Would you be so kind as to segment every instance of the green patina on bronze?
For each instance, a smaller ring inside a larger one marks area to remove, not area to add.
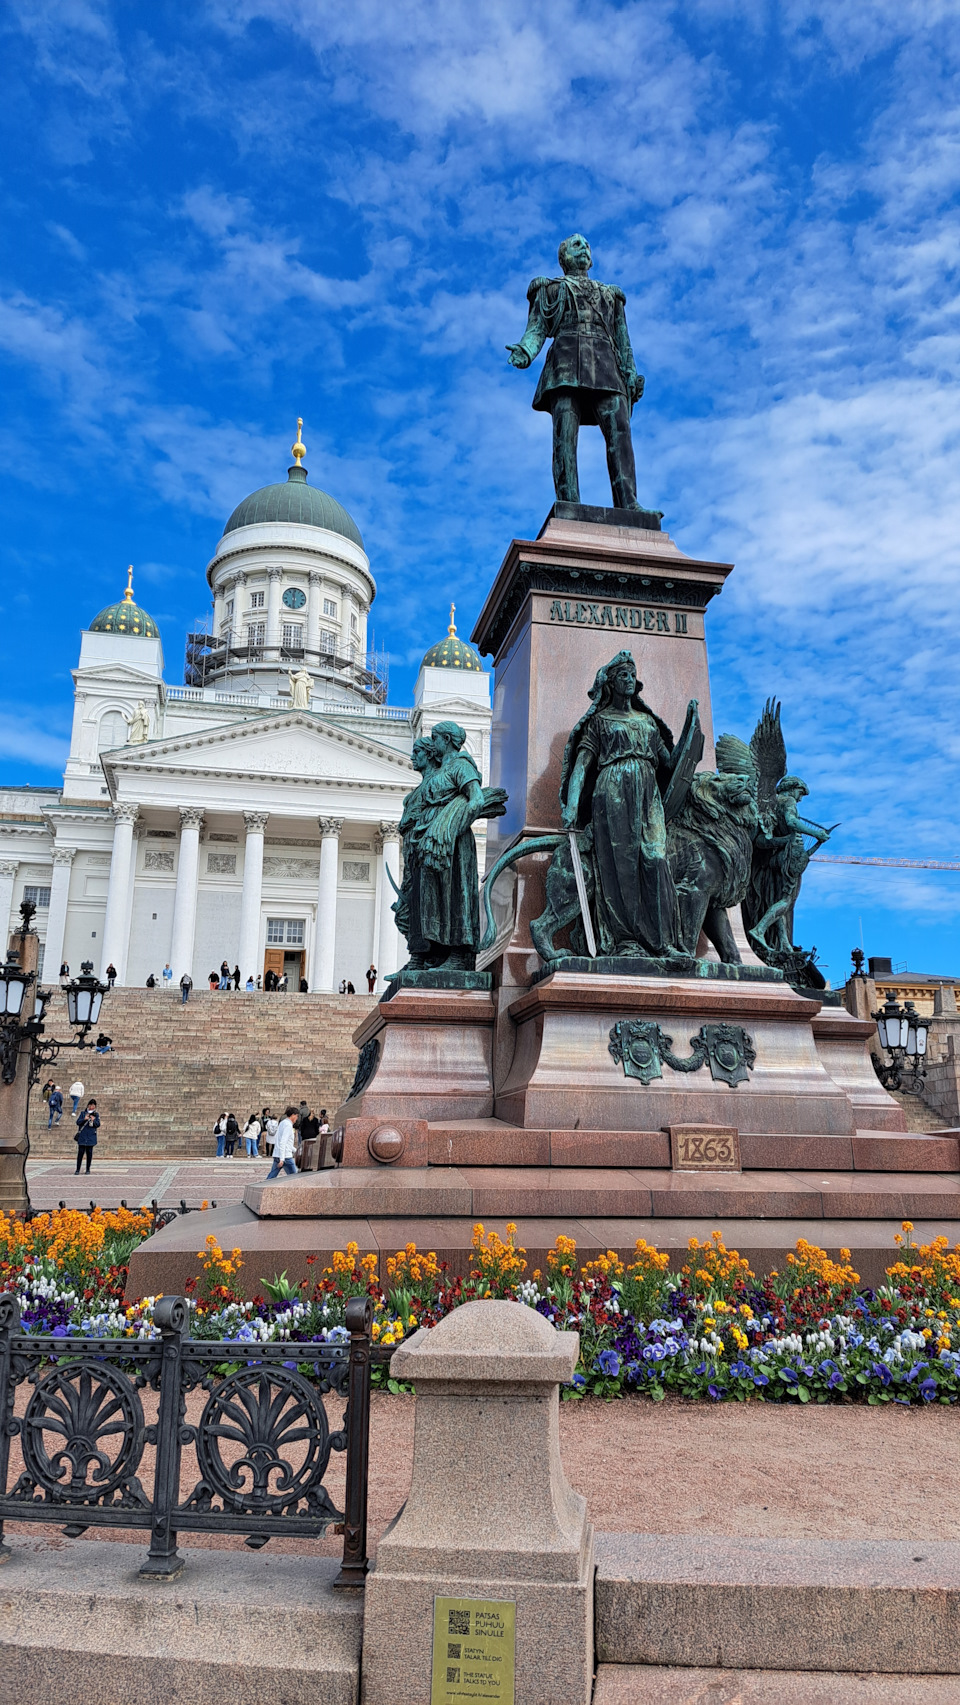
[[[403,882],[394,908],[398,928],[406,939],[410,958],[395,982],[398,986],[416,984],[419,971],[473,977],[480,934],[479,893],[476,844],[471,825],[479,818],[503,815],[506,794],[503,789],[485,788],[473,759],[462,751],[466,738],[465,730],[453,721],[436,723],[429,738],[415,741],[411,760],[424,779],[405,799],[400,823],[404,861]],[[467,980],[439,986],[477,986]],[[429,978],[423,978],[424,986],[438,986]]]
[[[695,700],[690,702],[680,742],[642,698],[632,654],[622,650],[599,670],[590,691],[591,706],[572,731],[564,753],[560,789],[562,832],[518,843],[496,861],[485,882],[486,948],[495,939],[490,890],[502,870],[533,851],[551,851],[544,912],[530,924],[531,940],[547,966],[610,973],[789,981],[797,988],[823,989],[814,953],[792,944],[793,909],[809,856],[804,836],[821,845],[832,832],[798,815],[797,802],[808,791],[800,779],[788,775],[778,705],[768,700],[749,745],[727,733],[717,741],[717,771],[695,773],[704,747]],[[748,936],[764,965],[742,965],[728,910],[741,905]],[[720,963],[696,957],[702,934],[718,952]],[[569,946],[558,945],[559,933],[567,932]],[[587,944],[588,919],[595,943]],[[577,863],[584,893],[578,890]]]
[[[553,474],[557,500],[576,504],[580,502],[577,455],[580,425],[598,424],[604,436],[614,507],[630,511],[639,511],[631,430],[631,410],[643,394],[644,380],[637,370],[626,321],[624,293],[619,286],[599,283],[588,277],[593,264],[589,242],[579,233],[562,241],[558,253],[562,278],[536,277],[528,288],[529,316],[521,341],[506,345],[512,366],[527,369],[549,338],[553,340],[533,399],[532,408],[551,413],[553,424]]]

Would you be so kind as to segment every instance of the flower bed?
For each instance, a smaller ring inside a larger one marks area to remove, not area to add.
[[[580,1266],[573,1240],[559,1236],[543,1271],[530,1274],[512,1224],[505,1239],[476,1225],[470,1274],[452,1279],[436,1257],[409,1244],[378,1271],[378,1259],[349,1244],[313,1281],[294,1286],[281,1274],[250,1302],[232,1284],[243,1261],[241,1249],[224,1252],[213,1235],[205,1239],[199,1278],[189,1286],[192,1335],[216,1341],[291,1342],[345,1339],[344,1310],[350,1297],[369,1294],[375,1303],[374,1340],[382,1346],[395,1346],[419,1326],[431,1326],[463,1301],[499,1296],[535,1308],[559,1329],[580,1332],[581,1359],[565,1399],[639,1392],[659,1401],[669,1392],[717,1401],[953,1403],[960,1394],[960,1294],[960,1246],[951,1251],[944,1237],[916,1248],[906,1221],[884,1286],[862,1293],[847,1250],[838,1263],[802,1239],[782,1270],[757,1278],[740,1255],[726,1249],[718,1231],[703,1245],[694,1237],[681,1272],[670,1272],[668,1257],[640,1239],[628,1264],[611,1252]],[[62,1336],[154,1337],[153,1297],[122,1306],[128,1256],[152,1228],[149,1214],[62,1211],[25,1222],[0,1214],[0,1289],[17,1293],[25,1330]],[[382,1382],[399,1389],[381,1369]]]

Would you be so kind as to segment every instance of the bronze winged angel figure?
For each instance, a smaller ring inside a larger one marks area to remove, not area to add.
[[[829,829],[801,815],[797,806],[810,790],[800,778],[787,773],[787,753],[780,720],[780,703],[771,698],[767,701],[749,744],[757,774],[757,800],[760,824],[754,843],[750,882],[741,907],[748,939],[762,961],[783,970],[789,981],[812,987],[824,987],[824,979],[814,963],[815,949],[807,951],[793,943],[794,910],[804,873],[815,849],[826,842],[837,825]],[[804,836],[812,837],[816,846],[807,847]]]

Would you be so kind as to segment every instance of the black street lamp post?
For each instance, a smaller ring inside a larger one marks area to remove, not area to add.
[[[877,1025],[878,1038],[882,1049],[891,1056],[890,1060],[879,1060],[873,1055],[875,1070],[885,1088],[922,1096],[926,1077],[925,1064],[929,1026],[928,1020],[917,1012],[913,1001],[907,999],[901,1007],[896,1000],[897,990],[891,990],[882,1008],[871,1015]]]

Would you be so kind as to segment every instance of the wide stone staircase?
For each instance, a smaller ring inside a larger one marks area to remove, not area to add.
[[[65,1109],[61,1125],[47,1130],[47,1110],[37,1087],[30,1096],[31,1153],[44,1158],[71,1153],[75,1128],[66,1091],[76,1077],[83,1082],[86,1096],[96,1096],[111,1155],[209,1157],[213,1149],[212,1128],[222,1111],[234,1112],[242,1125],[250,1112],[268,1105],[275,1111],[304,1098],[317,1112],[324,1106],[332,1116],[353,1081],[358,1056],[351,1036],[374,1001],[365,995],[212,993],[194,990],[185,1006],[176,991],[116,989],[105,998],[100,1022],[113,1041],[113,1052],[99,1056],[94,1049],[64,1052],[40,1081],[51,1075],[64,1091]],[[71,1037],[63,996],[58,992],[47,1011],[46,1035],[62,1040]]]

